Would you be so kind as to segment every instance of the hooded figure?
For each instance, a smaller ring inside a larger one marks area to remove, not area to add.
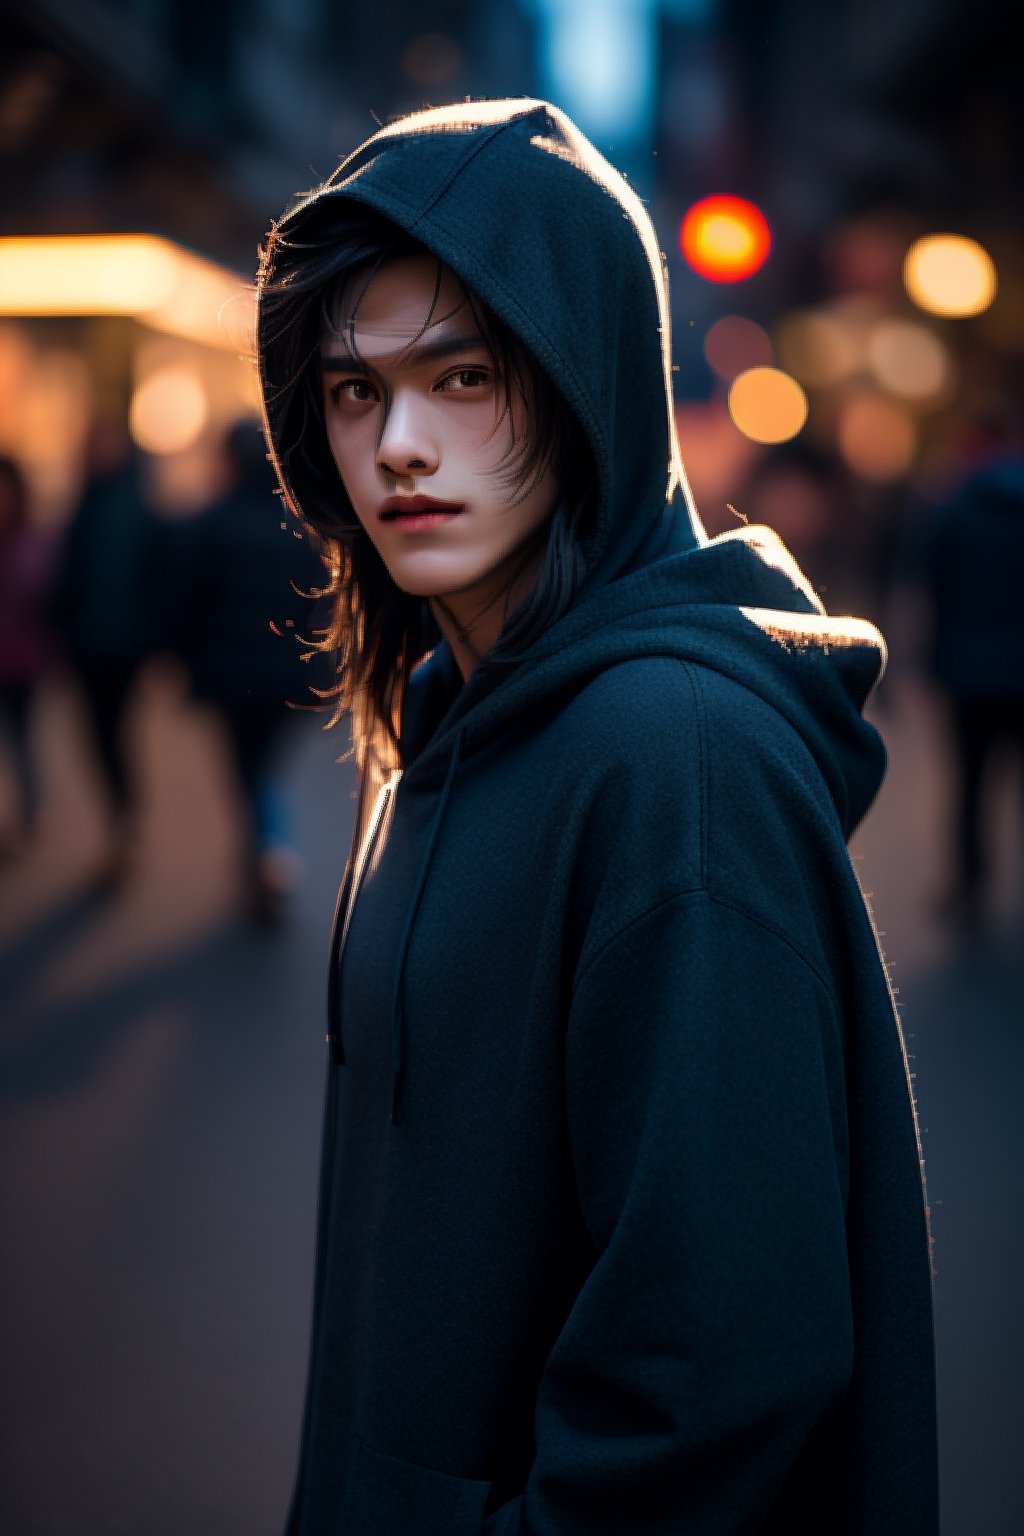
[[[674,435],[664,268],[648,217],[625,183],[556,107],[528,99],[425,110],[380,130],[271,231],[260,272],[259,351],[268,436],[288,503],[333,549],[342,703],[350,707],[364,792],[355,845],[339,898],[327,987],[329,1056],[310,1368],[290,1536],[715,1536],[743,1532],[922,1536],[937,1530],[930,1264],[918,1141],[901,1036],[874,930],[844,844],[879,788],[885,753],[860,711],[883,666],[883,641],[870,624],[827,616],[778,538],[758,528],[708,542],[690,502]]]

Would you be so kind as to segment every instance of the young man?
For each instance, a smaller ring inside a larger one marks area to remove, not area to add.
[[[827,618],[782,545],[764,529],[707,542],[689,500],[674,434],[664,271],[649,221],[628,187],[556,108],[525,99],[428,110],[381,130],[272,230],[260,272],[260,363],[269,438],[287,499],[332,549],[341,702],[350,708],[365,794],[359,836],[340,895],[328,984],[328,1082],[309,1387],[289,1536],[654,1536],[797,1531],[932,1536],[936,1529],[930,1271],[917,1139],[900,1034],[876,940],[844,843],[881,781],[883,749],[859,711],[882,666],[881,637],[866,623]]]

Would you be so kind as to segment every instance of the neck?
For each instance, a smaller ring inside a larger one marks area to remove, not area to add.
[[[478,664],[496,642],[508,616],[530,593],[536,584],[543,561],[543,547],[524,554],[520,552],[515,565],[506,565],[472,588],[430,599],[431,608],[465,682]]]

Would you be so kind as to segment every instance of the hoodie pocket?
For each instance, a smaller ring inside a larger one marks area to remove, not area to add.
[[[461,1478],[420,1466],[373,1449],[358,1440],[354,1443],[345,1525],[346,1536],[423,1536],[481,1536],[486,1502],[491,1489],[489,1481]]]

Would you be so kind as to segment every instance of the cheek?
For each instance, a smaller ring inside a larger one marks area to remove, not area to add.
[[[480,473],[489,473],[506,459],[511,443],[509,419],[496,416],[493,402],[482,401],[478,403],[463,403],[441,411],[436,419],[435,437],[449,466],[457,464]]]
[[[372,430],[367,430],[360,424],[340,424],[336,421],[327,427],[328,444],[336,467],[350,498],[359,511],[359,501],[366,495],[368,488],[377,486],[376,443]]]

